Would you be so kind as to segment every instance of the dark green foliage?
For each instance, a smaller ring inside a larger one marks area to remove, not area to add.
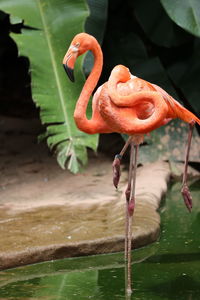
[[[177,100],[178,100],[197,115],[200,111],[199,97],[200,93],[200,80],[199,47],[200,39],[194,35],[187,32],[170,19],[159,0],[149,1],[150,0],[120,1],[109,0],[109,6],[108,21],[103,46],[105,59],[104,64],[104,73],[102,77],[102,82],[106,81],[112,68],[118,64],[124,64],[130,69],[131,73],[137,76],[159,85],[163,88]],[[140,161],[151,161],[159,158],[170,159],[183,160],[188,128],[183,122],[176,120],[171,123],[152,132],[150,136],[145,138],[145,145],[140,154]],[[195,131],[190,159],[193,161],[199,161],[199,137]]]
[[[9,22],[9,16],[2,13],[0,19],[2,25],[0,30],[4,29],[3,39],[7,39],[16,52],[16,46],[8,35],[8,32],[20,33],[23,27],[22,34],[11,34],[18,46],[20,54],[30,58],[30,64],[32,87],[32,96],[40,110],[41,120],[47,127],[46,134],[48,145],[56,151],[59,164],[63,167],[68,161],[68,168],[75,173],[79,170],[79,163],[85,164],[87,160],[86,147],[97,148],[97,136],[89,136],[76,129],[73,119],[73,110],[77,99],[84,82],[81,67],[87,77],[94,62],[91,53],[87,54],[84,61],[80,59],[77,65],[76,81],[75,85],[67,81],[61,65],[62,58],[73,36],[77,33],[84,30],[96,37],[102,45],[104,56],[104,68],[99,84],[106,82],[113,67],[118,64],[125,64],[133,74],[137,76],[159,85],[197,115],[200,111],[200,103],[199,99],[200,89],[200,38],[200,2],[196,0],[189,1],[185,0],[156,0],[152,1],[146,0],[111,0],[107,1],[85,0],[74,1],[68,0],[64,1],[41,0],[37,2],[33,0],[29,1],[0,0],[0,9],[10,13],[13,22]],[[152,140],[146,138],[146,146],[144,153],[154,153],[150,158],[157,159],[167,151],[170,157],[182,160],[183,156],[172,155],[173,136],[169,144],[163,144],[162,139],[164,128],[152,133]],[[184,148],[187,127],[181,127],[180,143],[178,147]],[[51,40],[53,49],[55,55],[53,61],[49,55],[49,48],[44,40]],[[168,132],[174,127],[176,133],[180,128],[180,123],[175,121],[171,126],[164,131]],[[4,62],[11,55],[4,55],[2,46],[0,56]],[[53,74],[52,63],[56,66],[57,85]],[[199,140],[197,134],[194,140],[193,147],[198,147]],[[29,65],[27,58],[20,57],[24,61],[26,72]],[[42,17],[46,19],[48,30],[42,22]],[[197,155],[192,155],[191,159],[197,161]],[[6,64],[2,70],[9,70],[9,66]],[[13,69],[17,69],[17,64],[15,60]],[[145,160],[148,159],[148,155],[144,154]],[[0,81],[5,82],[3,76]],[[57,23],[52,21],[60,19]],[[39,47],[35,47],[38,43]]]

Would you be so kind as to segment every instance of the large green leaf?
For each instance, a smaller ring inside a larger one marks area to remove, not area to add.
[[[96,37],[96,39],[100,42],[98,43],[102,43],[106,26],[107,13],[108,7],[108,0],[100,0],[102,1],[96,0],[87,0],[88,6],[89,4],[90,14],[85,23],[85,28],[86,32]]]
[[[166,71],[162,64],[162,63],[155,50],[151,52],[151,45],[147,45],[145,40],[138,30],[138,26],[134,26],[130,27],[130,21],[134,24],[135,20],[128,21],[127,10],[121,12],[120,13],[118,9],[112,11],[113,14],[108,23],[106,32],[104,42],[103,48],[106,55],[105,56],[104,70],[107,74],[106,81],[113,67],[118,64],[122,64],[128,67],[132,74],[159,85],[166,90],[175,97],[177,98],[175,90],[169,79]],[[133,4],[131,1],[131,9],[128,10],[134,11],[135,0]],[[113,6],[114,1],[111,1]],[[147,0],[142,0],[143,2]],[[114,3],[117,5],[117,2]]]
[[[154,0],[153,2],[148,0],[136,0],[132,2],[132,4],[136,17],[140,25],[149,39],[154,43],[160,46],[171,47],[179,45],[183,43],[188,40],[188,34],[174,23],[168,16],[162,6],[159,0]],[[164,32],[164,37],[162,36]],[[151,14],[148,13],[151,11]]]
[[[74,35],[84,30],[84,23],[89,14],[88,7],[85,0],[23,0],[19,1],[11,0],[0,0],[0,9],[24,20],[25,25],[31,27],[23,30],[22,34],[12,35],[19,48],[20,55],[28,56],[30,60],[33,98],[40,110],[42,123],[47,125],[47,131],[46,133],[48,146],[56,150],[59,164],[64,168],[68,159],[68,168],[75,173],[79,171],[79,161],[85,164],[87,159],[86,146],[96,150],[98,135],[88,135],[81,132],[76,128],[73,118],[73,113],[76,101],[84,82],[84,78],[81,69],[83,58],[78,60],[76,67],[76,84],[73,84],[67,80],[65,73],[62,66],[62,59]]]
[[[85,31],[90,34],[96,37],[96,38],[101,45],[102,43],[106,26],[107,15],[108,5],[108,0],[100,0],[102,1],[94,0],[87,0],[89,7],[90,10],[90,14],[86,21],[85,26]],[[92,51],[88,51],[85,57],[83,67],[85,75],[88,76],[91,71],[92,68],[94,63],[94,58],[91,52]]]
[[[189,0],[191,1],[185,0],[161,0],[161,2],[164,8],[171,19],[178,25],[194,35],[200,37],[200,1],[198,0]]]

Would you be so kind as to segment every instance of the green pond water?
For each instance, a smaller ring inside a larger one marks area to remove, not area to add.
[[[191,184],[194,207],[192,213],[188,213],[183,203],[180,193],[180,184],[174,184],[168,192],[165,203],[161,209],[162,226],[161,229],[161,236],[159,241],[144,248],[136,250],[132,252],[133,263],[132,267],[133,285],[134,291],[130,299],[150,300],[153,299],[179,299],[196,300],[200,299],[200,188],[200,181],[196,181],[195,183]],[[8,270],[0,272],[0,299],[43,299],[48,300],[52,299],[67,300],[84,300],[88,299],[103,300],[127,299],[125,295],[124,268],[123,253],[113,254],[67,259],[42,263]]]

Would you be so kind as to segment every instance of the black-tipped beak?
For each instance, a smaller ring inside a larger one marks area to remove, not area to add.
[[[67,64],[63,64],[63,66],[67,74],[67,75],[72,82],[74,82],[75,81],[74,76],[74,70],[67,66]]]

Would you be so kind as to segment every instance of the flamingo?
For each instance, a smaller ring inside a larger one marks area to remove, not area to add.
[[[63,66],[70,80],[74,82],[74,76],[73,72],[76,59],[89,50],[94,54],[94,65],[83,87],[75,107],[74,114],[74,119],[77,126],[80,130],[89,134],[118,132],[119,133],[127,134],[129,137],[120,153],[115,156],[113,163],[113,183],[117,189],[120,176],[120,163],[124,153],[130,144],[130,159],[128,179],[128,183],[126,191],[126,219],[125,242],[125,259],[127,263],[127,293],[131,294],[132,290],[131,283],[131,254],[132,232],[132,221],[135,205],[135,190],[137,159],[139,146],[143,141],[144,135],[161,126],[166,124],[172,119],[178,118],[189,124],[188,144],[186,154],[184,173],[181,191],[186,205],[190,212],[192,208],[192,200],[187,183],[187,167],[193,127],[196,122],[200,125],[200,120],[192,113],[185,108],[160,87],[132,75],[127,67],[120,65],[114,67],[107,82],[100,86],[94,94],[92,101],[92,115],[91,119],[87,119],[86,112],[90,97],[96,87],[102,71],[103,61],[103,57],[101,47],[94,37],[85,33],[79,33],[73,39],[68,50],[63,59]]]

